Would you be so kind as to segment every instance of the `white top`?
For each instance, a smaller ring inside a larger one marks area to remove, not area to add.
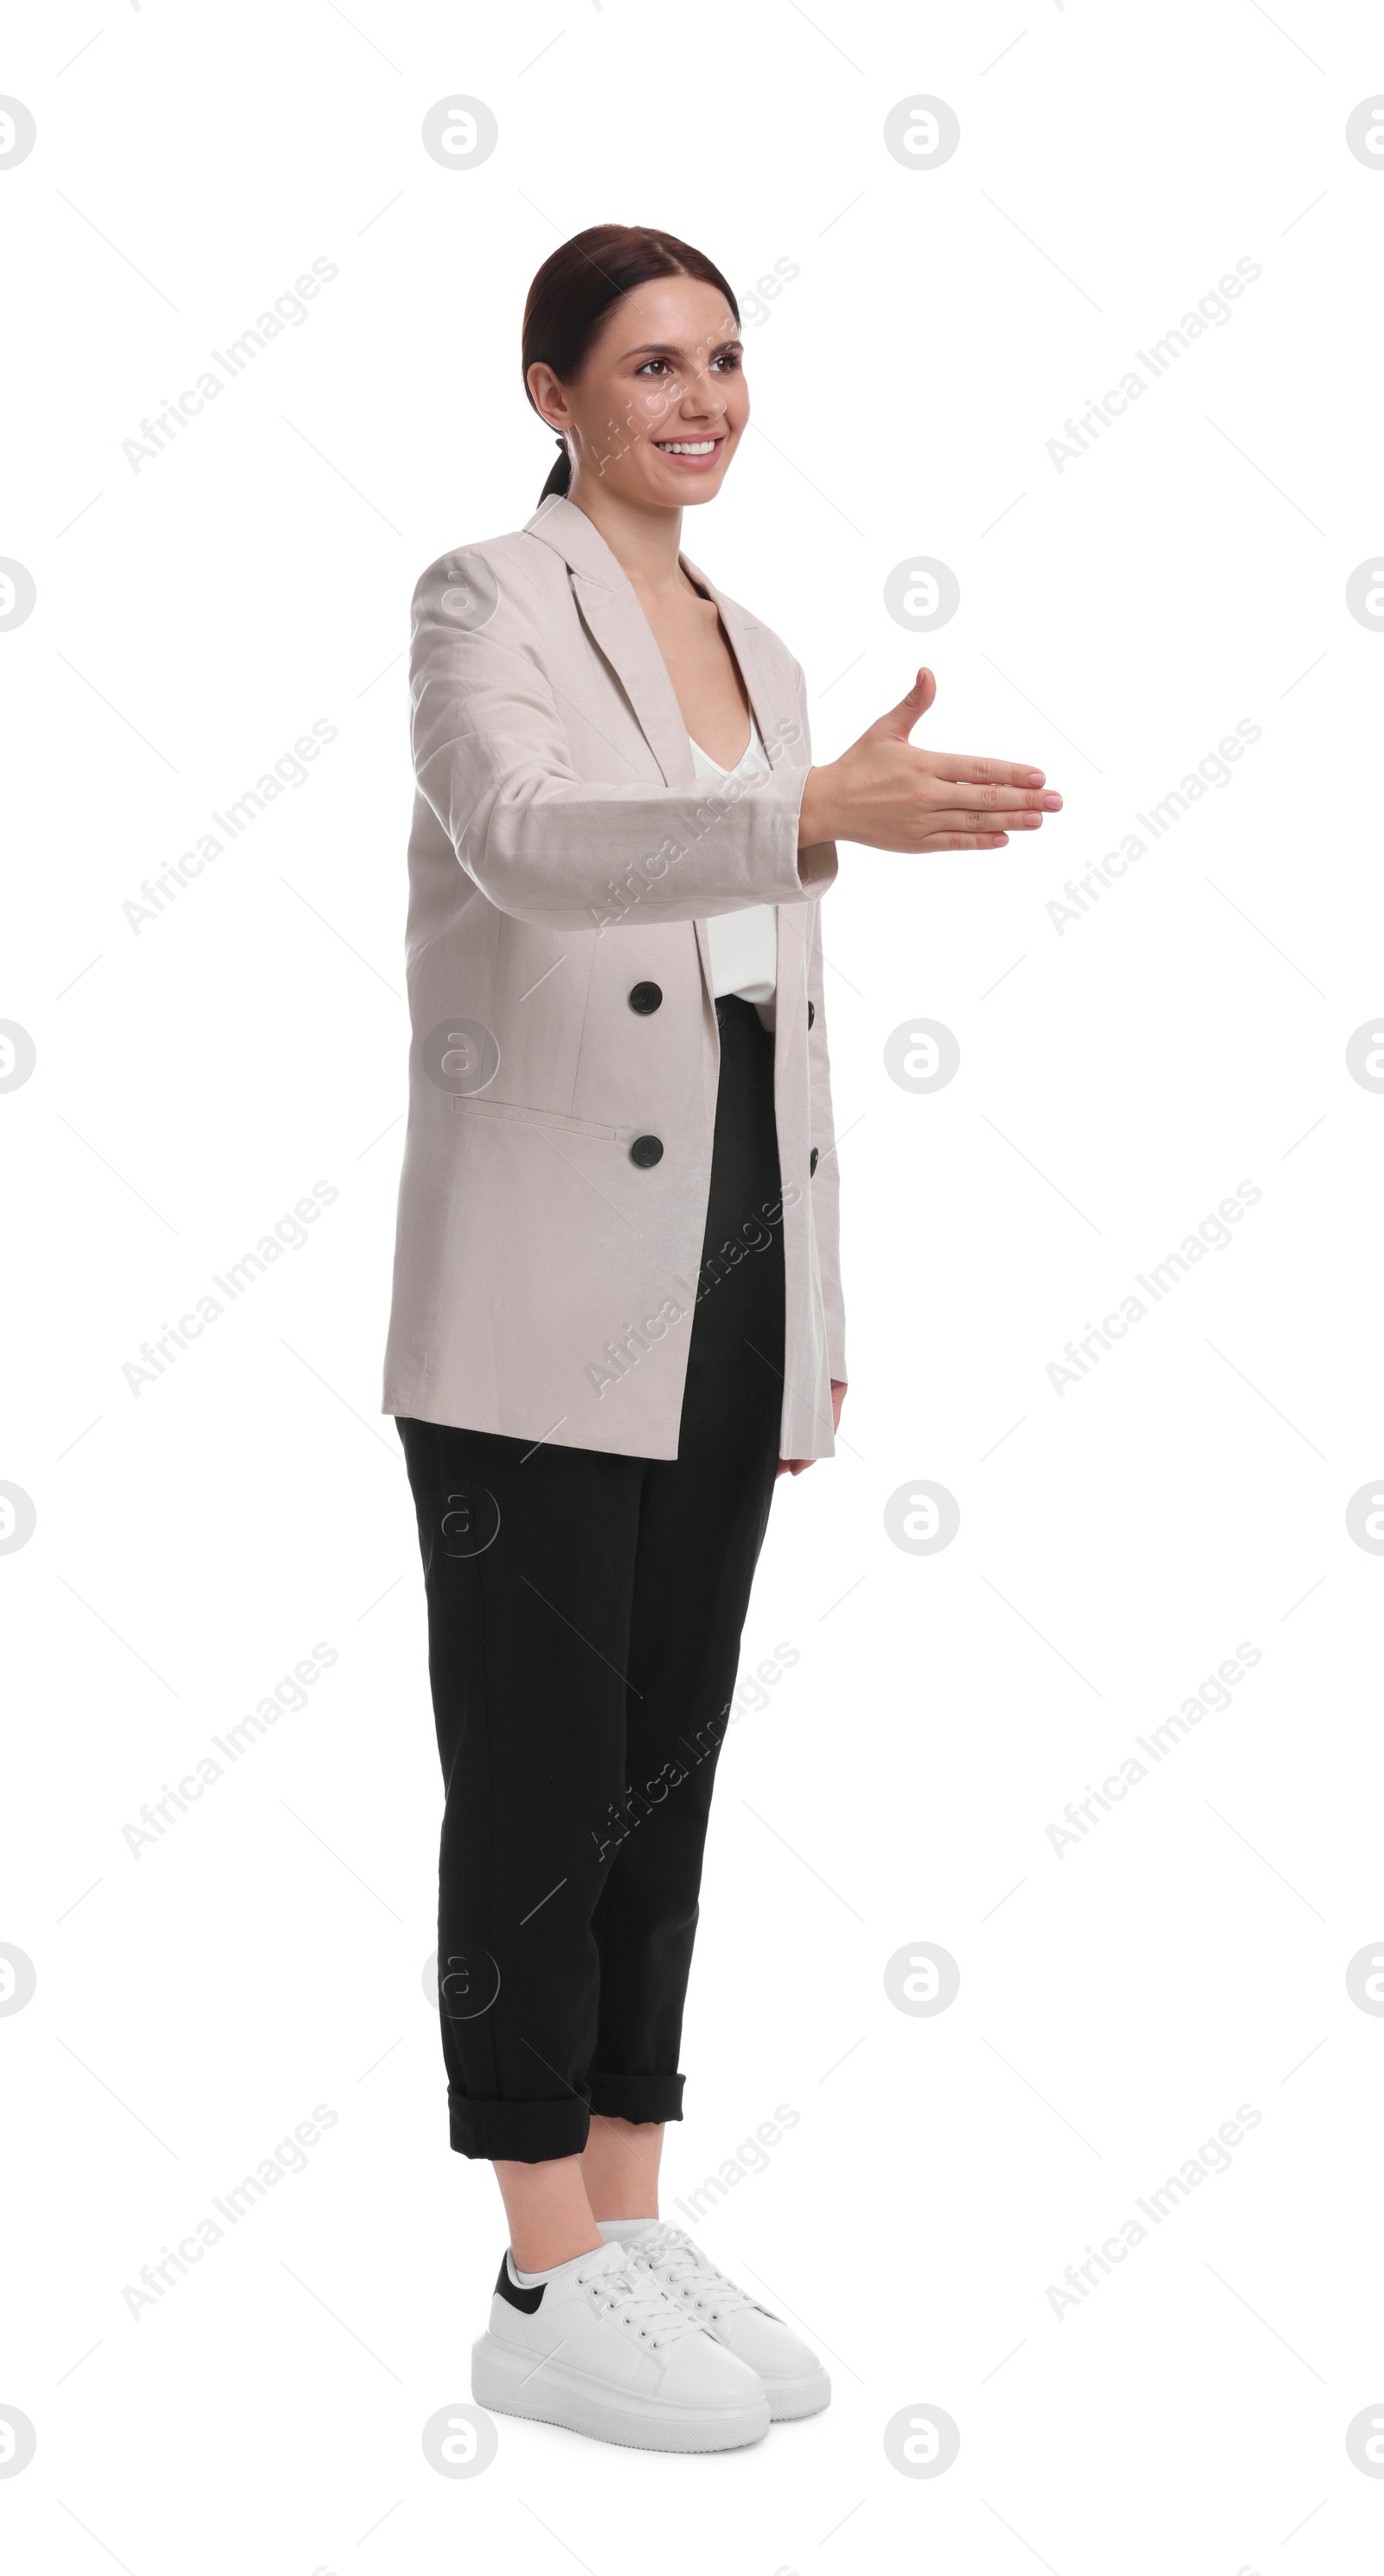
[[[760,904],[710,917],[707,922],[714,994],[736,994],[757,1005],[772,1002],[776,987],[777,907]],[[752,715],[749,745],[733,771],[726,771],[688,736],[697,776],[733,777],[747,780],[770,774],[770,762]]]

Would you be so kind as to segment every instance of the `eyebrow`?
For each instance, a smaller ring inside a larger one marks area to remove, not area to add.
[[[682,358],[686,353],[674,344],[644,344],[623,354],[626,359],[654,355],[660,355],[676,359]],[[732,334],[712,345],[712,355],[729,348],[744,346],[740,334]]]

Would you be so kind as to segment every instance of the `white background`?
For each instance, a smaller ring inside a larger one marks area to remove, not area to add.
[[[32,110],[38,144],[0,183],[9,312],[2,553],[30,570],[38,604],[1,642],[12,890],[1,1012],[33,1034],[36,1072],[4,1098],[11,1388],[0,1473],[34,1498],[36,1533],[0,1563],[12,1649],[1,1936],[34,1962],[35,1997],[0,2027],[14,2109],[6,2226],[14,2265],[0,2391],[37,2429],[33,2464],[0,2486],[16,2569],[369,2571],[903,2568],[1348,2575],[1381,2565],[1384,2485],[1350,2462],[1346,2425],[1384,2400],[1378,2213],[1381,2022],[1349,1997],[1346,1964],[1381,1935],[1378,1558],[1348,1535],[1346,1503],[1381,1470],[1379,1097],[1348,1074],[1346,1041],[1381,1006],[1377,635],[1348,613],[1345,583],[1379,541],[1378,247],[1384,177],[1346,149],[1345,120],[1382,72],[1364,7],[1005,5],[657,11],[623,0],[480,12],[291,0],[215,12],[66,0],[13,19],[0,84]],[[687,551],[783,636],[808,670],[818,757],[833,757],[930,662],[939,694],[919,741],[1042,763],[1066,811],[1001,854],[918,861],[847,849],[824,915],[843,1190],[850,1385],[839,1458],[780,1486],[744,1643],[746,1673],[785,1640],[799,1660],[742,1712],[722,1755],[668,2187],[687,2194],[786,2103],[799,2120],[699,2228],[714,2255],[825,2349],[832,2410],[723,2458],[644,2457],[501,2418],[495,2463],[468,2481],[429,2466],[421,2427],[463,2401],[504,2232],[490,2173],[450,2152],[436,2015],[425,1999],[440,1801],[413,1508],[379,1390],[405,1083],[406,614],[423,565],[528,517],[555,451],[521,397],[518,328],[528,278],[561,238],[610,217],[683,233],[747,290],[780,260],[800,271],[745,329],[754,419],[722,501],[688,522]],[[305,1241],[137,1394],[121,1371],[319,1179],[338,1192]],[[320,257],[340,273],[220,398],[136,472],[121,444]],[[253,1751],[136,1858],[122,1829],[322,1640],[338,1658]],[[297,2173],[135,2317],[122,2293],[321,2102],[338,2115]],[[122,909],[319,717],[338,733],[307,776],[150,921]],[[1047,1368],[1243,1180],[1262,1198],[1131,1333],[1059,1395]],[[1046,1830],[1247,1640],[1262,1660],[1123,1802],[1059,1856]],[[1245,718],[1262,737],[1081,919],[1056,927],[1046,907]],[[1244,258],[1263,276],[1060,473],[1046,444]],[[1261,2115],[1220,2172],[1060,2315],[1047,2294],[1244,2104]],[[458,91],[491,106],[500,143],[481,168],[441,169],[419,142],[427,108]],[[914,548],[956,572],[959,612],[919,639],[886,612],[884,581]],[[920,91],[955,109],[962,143],[945,167],[903,167],[883,146],[888,110]],[[885,1041],[920,1014],[956,1033],[957,1078],[921,1097],[889,1079]],[[891,1543],[884,1504],[919,1477],[955,1494],[960,1535],[933,1557]],[[923,1940],[956,1958],[961,1992],[936,2018],[891,2003],[885,1963]],[[930,2406],[960,2427],[956,2465],[928,2480],[890,2464],[885,2425]]]

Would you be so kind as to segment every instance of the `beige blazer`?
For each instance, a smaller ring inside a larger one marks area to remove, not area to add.
[[[797,819],[810,752],[802,672],[779,639],[686,563],[721,612],[772,766],[757,782],[700,782],[668,671],[631,583],[590,519],[565,498],[551,497],[521,530],[446,555],[423,575],[414,594],[411,689],[417,792],[410,845],[407,962],[413,1041],[382,1411],[566,1446],[674,1459],[707,1208],[720,1055],[705,919],[757,903],[778,906],[774,1083],[783,1206],[751,1210],[718,1262],[757,1257],[781,1224],[788,1299],[780,1455],[815,1458],[833,1453],[829,1379],[846,1375],[837,1247],[837,1190],[818,903],[837,872],[834,846],[797,852]]]

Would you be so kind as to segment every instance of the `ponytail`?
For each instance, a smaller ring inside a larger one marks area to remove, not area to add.
[[[552,495],[563,496],[569,491],[572,477],[570,456],[565,438],[559,436],[557,443],[561,453],[551,469],[539,498],[540,504]]]

